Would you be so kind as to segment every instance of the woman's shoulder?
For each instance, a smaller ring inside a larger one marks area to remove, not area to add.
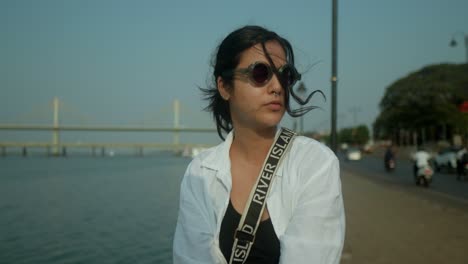
[[[307,137],[303,136],[296,136],[291,147],[291,153],[295,158],[296,160],[304,158],[311,161],[314,160],[320,162],[330,160],[336,160],[337,158],[335,154],[327,145],[312,138]]]
[[[284,172],[292,186],[295,186],[301,189],[306,188],[310,191],[319,191],[320,188],[327,184],[339,182],[339,162],[337,157],[329,147],[322,143],[314,139],[301,136],[297,136],[294,141],[284,168],[286,171]]]

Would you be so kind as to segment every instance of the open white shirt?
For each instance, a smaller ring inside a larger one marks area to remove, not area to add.
[[[345,219],[338,160],[332,151],[324,145],[312,139],[298,135],[293,142],[290,150],[284,157],[266,199],[268,211],[275,231],[280,241],[280,263],[305,263],[324,264],[339,263],[344,242],[345,226]],[[233,136],[231,131],[224,142],[201,153],[189,164],[181,184],[179,214],[173,244],[173,264],[190,263],[227,263],[219,247],[219,236],[221,223],[228,205],[232,183],[231,179],[229,151]]]
[[[456,155],[457,155],[457,160],[461,161],[464,154],[468,152],[467,148],[463,148],[459,150]]]
[[[424,151],[420,150],[422,151],[418,151],[414,154],[413,155],[413,159],[415,162],[417,167],[420,168],[425,166],[429,166],[429,160],[431,159],[431,155],[428,152]]]

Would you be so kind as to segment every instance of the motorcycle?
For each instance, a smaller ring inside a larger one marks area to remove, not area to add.
[[[422,185],[425,187],[429,187],[429,186],[431,183],[432,182],[433,170],[429,165],[424,165],[426,166],[419,167],[417,170],[417,172],[415,178],[414,176],[416,185]]]
[[[462,178],[465,179],[465,177],[468,177],[468,162],[463,162],[465,163],[461,162],[463,163],[458,164],[462,166],[461,176],[459,173],[457,176],[457,180],[462,180]]]
[[[389,159],[385,161],[385,168],[387,172],[391,172],[391,171],[395,170],[396,164],[395,165],[395,160],[393,159]]]

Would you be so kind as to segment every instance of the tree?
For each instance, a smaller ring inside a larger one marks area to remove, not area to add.
[[[442,64],[438,65],[430,65],[403,78],[398,80],[387,88],[385,94],[380,103],[381,112],[375,121],[374,126],[374,134],[379,138],[391,138],[398,134],[400,130],[410,131],[419,135],[419,138],[426,134],[432,135],[433,139],[443,136],[440,131],[457,131],[463,134],[468,130],[468,115],[461,113],[458,108],[463,101],[468,100],[468,64]]]
[[[338,133],[338,137],[339,141],[340,142],[344,143],[345,142],[358,145],[364,145],[367,141],[368,143],[370,133],[368,127],[365,125],[360,125],[356,127],[346,128],[341,129]]]
[[[359,126],[355,128],[354,139],[354,141],[357,143],[355,144],[363,145],[368,142],[370,137],[370,133],[368,127],[365,125],[359,125]]]

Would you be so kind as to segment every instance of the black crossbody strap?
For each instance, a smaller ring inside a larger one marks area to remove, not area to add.
[[[229,264],[239,263],[244,263],[249,255],[252,246],[255,240],[255,234],[258,228],[266,203],[266,199],[277,170],[284,155],[288,150],[295,135],[294,131],[282,127],[280,132],[275,139],[274,143],[270,148],[269,153],[264,162],[263,167],[251,192],[237,229],[234,235],[234,241]]]

